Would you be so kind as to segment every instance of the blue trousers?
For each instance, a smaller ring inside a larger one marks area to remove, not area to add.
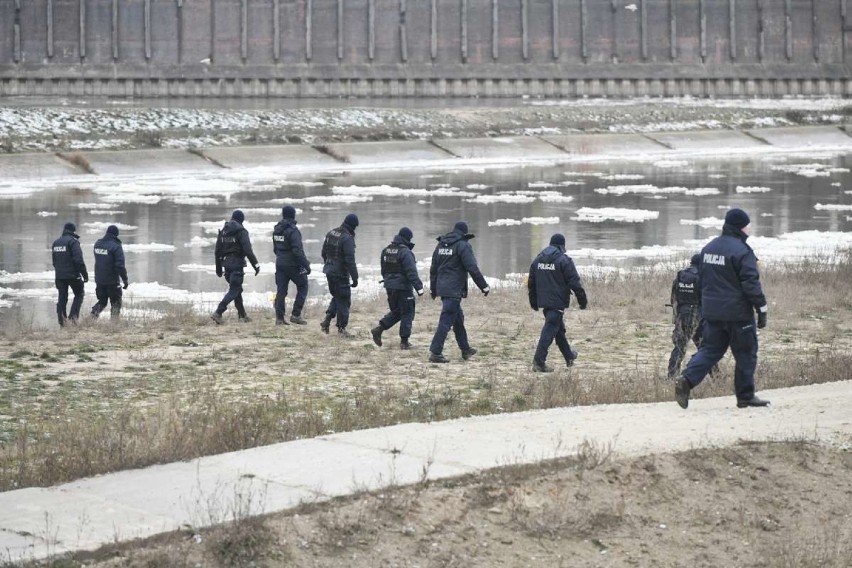
[[[91,312],[92,316],[98,317],[109,301],[111,308],[111,318],[115,318],[119,316],[122,303],[123,290],[120,285],[116,284],[110,285],[97,284],[96,287],[96,293],[97,301],[93,306]]]
[[[326,316],[329,321],[337,317],[337,325],[338,329],[345,329],[349,321],[351,302],[351,288],[348,277],[343,278],[327,275],[328,288],[332,298],[326,311]]]
[[[246,312],[244,306],[242,297],[244,276],[244,271],[242,267],[239,268],[225,268],[224,273],[224,279],[229,283],[229,288],[222,300],[217,307],[216,312],[221,315],[225,312],[229,304],[233,302],[239,317],[246,317]]]
[[[470,347],[466,330],[464,324],[464,314],[461,305],[461,298],[456,298],[442,297],[442,309],[437,327],[432,341],[430,347],[430,352],[436,354],[441,354],[447,337],[451,328],[453,330],[457,344],[463,352],[467,351]]]
[[[300,317],[308,292],[308,279],[307,274],[301,273],[300,267],[285,267],[276,269],[275,277],[277,289],[275,305],[276,318],[280,320],[284,318],[286,311],[286,298],[290,282],[295,284],[297,291],[292,310],[292,315],[296,317]]]
[[[58,300],[56,306],[57,315],[60,326],[64,325],[66,318],[76,321],[78,319],[84,296],[84,284],[82,280],[78,278],[76,279],[55,279],[55,285],[58,291]],[[68,290],[70,286],[74,296],[71,306],[70,313],[66,316],[66,312],[68,297]]]
[[[389,329],[398,322],[400,322],[400,338],[405,339],[409,338],[412,332],[412,327],[415,314],[415,302],[414,293],[410,290],[387,289],[388,304],[390,310],[379,322],[380,326],[385,330]]]
[[[693,389],[699,384],[730,348],[735,360],[735,372],[734,383],[736,396],[740,400],[748,400],[754,396],[754,374],[757,363],[758,341],[754,319],[745,321],[733,322],[705,321],[701,347],[690,360],[682,375]]]
[[[535,362],[542,365],[546,362],[549,348],[554,339],[562,355],[567,363],[574,359],[566,334],[566,329],[564,323],[564,310],[550,309],[545,308],[543,311],[545,320],[540,336],[534,357]]]

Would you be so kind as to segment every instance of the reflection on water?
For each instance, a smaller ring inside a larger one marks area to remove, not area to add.
[[[38,273],[51,270],[50,246],[67,220],[77,224],[88,266],[93,266],[92,245],[112,221],[127,227],[120,235],[125,245],[139,245],[127,254],[131,283],[155,282],[177,290],[211,293],[211,300],[223,291],[223,282],[212,275],[212,241],[217,226],[237,207],[245,210],[256,253],[262,262],[272,263],[271,231],[284,201],[294,199],[309,259],[318,264],[322,236],[352,210],[361,220],[357,233],[357,259],[377,286],[378,253],[403,224],[414,230],[417,259],[428,260],[436,236],[450,230],[455,221],[465,219],[477,237],[472,243],[485,275],[496,278],[527,270],[532,257],[545,245],[553,232],[562,232],[579,265],[614,263],[610,249],[631,249],[659,245],[677,248],[662,251],[686,259],[698,241],[719,233],[714,219],[721,219],[727,206],[742,206],[752,217],[753,235],[776,236],[796,231],[852,231],[852,210],[816,208],[820,205],[852,204],[851,155],[832,158],[775,158],[771,160],[662,162],[655,164],[575,164],[559,166],[450,171],[393,171],[345,173],[304,180],[318,183],[297,184],[281,179],[250,179],[235,193],[221,191],[218,195],[157,199],[149,186],[138,190],[144,199],[66,187],[13,199],[0,199],[0,271],[0,288],[47,288],[53,285],[49,275],[18,281],[7,273]],[[33,311],[42,324],[53,320],[53,303],[35,298],[19,298],[7,292],[0,302],[0,317],[7,319],[16,313]],[[639,222],[605,220],[601,222],[577,221],[577,212],[606,208],[640,210],[654,218]],[[352,203],[301,201],[307,198],[334,195],[333,187],[387,187],[369,192],[372,200]],[[246,277],[246,291],[266,294],[275,288],[271,263],[258,278]],[[314,270],[311,296],[323,294],[321,270]],[[198,188],[198,181],[165,180],[173,195],[185,184]],[[393,188],[431,190],[398,195]],[[134,182],[125,180],[121,191],[132,191]],[[365,285],[363,294],[377,288]],[[238,180],[240,172],[230,172],[231,177]],[[429,276],[424,265],[420,276]],[[644,262],[639,257],[626,262]]]

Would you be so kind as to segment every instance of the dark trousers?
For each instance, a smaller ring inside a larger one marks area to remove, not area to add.
[[[84,296],[84,284],[82,280],[78,278],[76,279],[55,279],[55,285],[58,290],[58,300],[56,306],[58,321],[59,325],[64,325],[66,319],[70,319],[75,322],[78,319]],[[68,290],[70,286],[74,296],[70,309],[70,313],[66,315],[66,310],[68,298]]]
[[[415,314],[415,299],[412,290],[387,289],[388,304],[390,311],[379,321],[379,325],[385,330],[389,329],[398,322],[400,322],[400,338],[404,339],[408,339],[412,332],[412,327]]]
[[[120,285],[116,284],[110,285],[104,285],[98,284],[96,287],[96,293],[97,301],[93,306],[91,312],[92,316],[98,317],[109,301],[111,308],[111,318],[115,318],[119,317],[122,304],[123,291]]]
[[[245,317],[246,313],[243,302],[242,296],[244,276],[244,269],[242,267],[233,269],[225,268],[224,273],[224,279],[229,283],[229,288],[222,300],[217,307],[216,312],[221,315],[225,312],[229,304],[233,302],[239,317]]]
[[[430,347],[430,352],[436,354],[441,354],[450,329],[452,329],[454,333],[456,341],[460,349],[464,352],[470,349],[467,333],[464,324],[464,314],[461,305],[461,298],[456,298],[442,297],[442,309],[437,327],[432,341]]]
[[[552,309],[543,309],[545,320],[534,356],[534,361],[539,364],[544,365],[547,357],[549,348],[554,339],[563,357],[567,363],[574,359],[574,355],[571,350],[566,334],[566,329],[564,323],[564,310]]]
[[[741,400],[751,399],[754,395],[754,374],[757,363],[758,341],[755,320],[728,322],[705,321],[701,346],[696,354],[692,357],[682,375],[693,388],[699,384],[730,348],[736,362],[734,384],[737,398]]]
[[[695,344],[696,348],[700,348],[701,344],[702,327],[700,313],[698,306],[693,306],[678,311],[675,317],[674,327],[672,335],[672,340],[674,347],[671,353],[668,365],[668,374],[671,378],[679,373],[685,354],[687,346],[690,340]]]
[[[337,317],[337,329],[344,329],[348,326],[351,303],[351,288],[348,278],[340,278],[335,276],[327,275],[328,288],[332,298],[326,311],[326,316],[329,321]]]
[[[301,269],[297,267],[276,268],[275,278],[277,289],[275,304],[276,319],[280,320],[284,319],[286,312],[286,299],[290,282],[295,284],[297,291],[295,300],[292,309],[292,315],[296,317],[300,317],[308,292],[308,279],[307,274],[301,273]]]

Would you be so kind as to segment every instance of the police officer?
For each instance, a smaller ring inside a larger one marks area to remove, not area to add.
[[[336,318],[338,335],[343,338],[350,338],[351,334],[346,330],[349,320],[351,301],[351,289],[358,286],[358,272],[355,260],[355,230],[359,224],[358,216],[353,213],[349,213],[340,227],[333,229],[327,233],[322,247],[321,254],[324,264],[323,271],[327,278],[329,291],[332,297],[320,326],[324,333],[329,334],[331,321]]]
[[[690,393],[723,356],[729,347],[736,361],[734,382],[738,408],[769,405],[768,401],[755,396],[754,375],[757,362],[758,342],[756,328],[764,328],[767,323],[768,306],[760,282],[756,256],[746,241],[749,234],[749,216],[740,208],[727,211],[721,236],[714,239],[702,249],[699,272],[701,287],[702,313],[705,319],[702,345],[676,382],[675,399],[682,408],[687,408]],[[754,317],[757,312],[757,325]]]
[[[285,318],[286,305],[285,303],[289,285],[291,281],[296,285],[297,291],[290,318],[290,322],[302,325],[308,323],[300,316],[308,293],[308,275],[311,271],[309,262],[304,253],[301,234],[295,219],[296,210],[291,206],[287,205],[282,208],[282,218],[276,225],[273,231],[273,247],[276,258],[276,271],[275,276],[277,291],[275,303],[276,325],[290,325]]]
[[[84,283],[88,282],[88,275],[75,225],[69,222],[64,225],[63,234],[52,243],[52,261],[55,272],[55,284],[58,291],[58,299],[56,307],[59,325],[64,326],[67,318],[74,324],[78,319],[84,296]],[[70,312],[66,315],[69,286],[74,294]]]
[[[388,299],[389,311],[370,332],[377,346],[382,346],[382,333],[400,321],[400,349],[405,350],[410,349],[409,339],[415,314],[415,305],[414,290],[419,297],[424,294],[423,284],[418,275],[415,258],[412,251],[414,247],[412,231],[407,227],[402,227],[389,245],[383,249],[380,259],[382,276]]]
[[[221,324],[223,320],[222,315],[233,300],[238,313],[239,320],[245,322],[251,321],[245,310],[242,296],[244,276],[244,269],[247,257],[257,276],[260,270],[260,266],[256,257],[253,252],[248,232],[243,226],[245,215],[241,210],[234,210],[231,219],[226,222],[217,239],[215,250],[216,273],[218,277],[224,276],[229,285],[228,290],[211,317],[217,324]]]
[[[469,242],[475,236],[468,233],[468,226],[463,220],[454,224],[454,230],[438,238],[438,243],[432,257],[430,272],[430,288],[432,300],[439,296],[442,300],[442,308],[438,325],[431,343],[429,361],[433,363],[449,363],[442,353],[447,335],[452,327],[458,345],[461,350],[463,359],[468,360],[478,351],[469,344],[464,322],[464,315],[461,305],[461,299],[467,297],[467,280],[469,275],[473,278],[474,282],[485,296],[489,293],[490,289],[479,269],[471,246]]]
[[[104,237],[95,242],[94,246],[96,293],[97,301],[92,308],[91,315],[97,318],[109,301],[111,308],[111,319],[119,318],[122,301],[122,289],[128,289],[128,277],[125,265],[125,258],[122,243],[118,238],[119,230],[117,226],[111,224],[107,229]]]
[[[577,352],[571,348],[566,336],[566,329],[564,323],[564,310],[569,306],[571,291],[576,296],[580,309],[585,310],[588,302],[586,294],[573,261],[565,252],[565,237],[561,234],[557,233],[551,236],[549,246],[542,250],[531,264],[528,279],[529,302],[534,311],[543,310],[545,321],[533,360],[533,372],[552,372],[553,368],[546,365],[548,350],[554,339],[568,367],[572,366],[577,356]]]
[[[702,327],[700,311],[701,297],[699,273],[698,269],[700,264],[701,254],[695,254],[691,259],[690,266],[678,272],[672,284],[671,293],[671,304],[674,314],[674,326],[672,337],[674,347],[671,353],[668,365],[668,378],[673,379],[679,374],[688,342],[692,340],[696,347],[700,347]]]

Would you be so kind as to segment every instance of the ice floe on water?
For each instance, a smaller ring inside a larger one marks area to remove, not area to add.
[[[137,195],[135,194],[125,193],[123,194],[114,194],[104,195],[102,198],[105,202],[115,204],[139,204],[154,205],[159,203],[162,199],[159,195],[147,195],[143,194]]]
[[[735,188],[737,193],[766,193],[772,191],[771,187],[759,186],[743,186],[739,185]]]
[[[115,215],[121,215],[126,214],[126,210],[110,209],[96,209],[87,212],[91,215],[100,215],[104,216]]]
[[[206,238],[197,236],[193,236],[190,241],[184,244],[184,248],[201,248],[214,246],[216,242],[217,238]]]
[[[569,255],[575,258],[585,258],[597,260],[653,259],[664,259],[681,257],[693,249],[684,245],[654,245],[630,249],[612,249],[588,248],[572,249],[568,251]]]
[[[245,221],[242,225],[252,236],[256,235],[271,234],[278,221],[264,222]],[[202,228],[206,234],[217,234],[219,230],[223,228],[226,221],[227,220],[223,219],[218,221],[200,221],[193,224]]]
[[[11,283],[16,283],[38,281],[48,281],[53,282],[55,279],[55,274],[53,270],[34,272],[25,272],[11,273],[0,270],[0,283],[4,284]]]
[[[724,219],[721,219],[713,217],[705,217],[707,218],[696,219],[698,220],[684,219],[680,219],[680,225],[698,226],[704,228],[714,228],[721,229],[724,224]]]
[[[638,185],[617,185],[594,189],[594,192],[605,195],[625,195],[629,194],[642,195],[674,195],[679,194],[683,195],[698,196],[717,195],[721,193],[717,188],[698,188],[692,189],[678,186],[660,187],[650,184],[642,184]]]
[[[324,195],[322,196],[312,196],[304,198],[279,198],[268,200],[272,203],[283,204],[337,203],[342,204],[362,203],[373,201],[373,196],[369,195]]]
[[[113,209],[117,207],[117,203],[96,203],[84,202],[76,204],[76,207],[80,209],[93,210],[106,210]]]
[[[507,203],[513,203],[517,204],[534,202],[537,198],[527,195],[520,195],[516,193],[499,193],[501,194],[489,195],[478,195],[472,199],[468,199],[465,201],[469,203],[480,204]]]
[[[218,205],[220,200],[210,197],[188,196],[177,196],[172,199],[173,203],[180,205],[194,205],[198,206],[205,205]]]
[[[138,226],[115,222],[85,222],[81,225],[87,228],[87,233],[92,234],[106,230],[109,226],[114,225],[121,231],[130,231],[137,230]]]
[[[823,204],[817,203],[813,208],[817,210],[836,211],[852,211],[852,204]]]
[[[50,211],[40,211],[36,213],[37,216],[42,217],[51,217],[58,216],[58,212]]]
[[[157,243],[141,243],[137,244],[124,244],[123,247],[125,252],[134,253],[159,252],[174,252],[176,248],[174,245]]]
[[[519,220],[506,218],[487,222],[489,227],[504,226],[513,226],[525,224],[536,225],[540,225],[559,224],[561,218],[557,217],[525,217]]]
[[[376,196],[389,197],[432,197],[443,196],[466,197],[475,197],[479,195],[473,192],[460,190],[460,188],[442,185],[433,189],[419,188],[402,188],[386,185],[378,186],[338,186],[332,187],[331,191],[336,195],[343,196],[368,196],[372,198]]]
[[[652,163],[654,167],[666,169],[681,168],[688,166],[689,162],[681,160],[659,160]]]
[[[600,179],[610,181],[620,181],[641,180],[645,178],[645,176],[641,174],[609,174],[607,175],[598,176]]]
[[[321,187],[325,185],[325,183],[317,181],[296,181],[286,180],[282,183],[287,186],[295,186],[308,188],[315,187]]]
[[[538,194],[538,199],[543,202],[548,203],[568,203],[574,201],[574,196],[567,196],[554,191],[546,191]]]
[[[491,187],[489,185],[483,184],[469,184],[465,186],[465,188],[471,190],[483,190],[488,189]]]
[[[608,221],[625,222],[638,223],[659,218],[659,212],[639,209],[614,208],[610,207],[604,208],[598,208],[582,207],[576,211],[576,217],[571,218],[574,220],[598,223]]]
[[[772,170],[788,173],[804,177],[812,178],[819,177],[828,177],[834,173],[846,173],[851,171],[847,168],[835,167],[828,164],[818,163],[807,163],[803,164],[783,164],[770,166]]]

